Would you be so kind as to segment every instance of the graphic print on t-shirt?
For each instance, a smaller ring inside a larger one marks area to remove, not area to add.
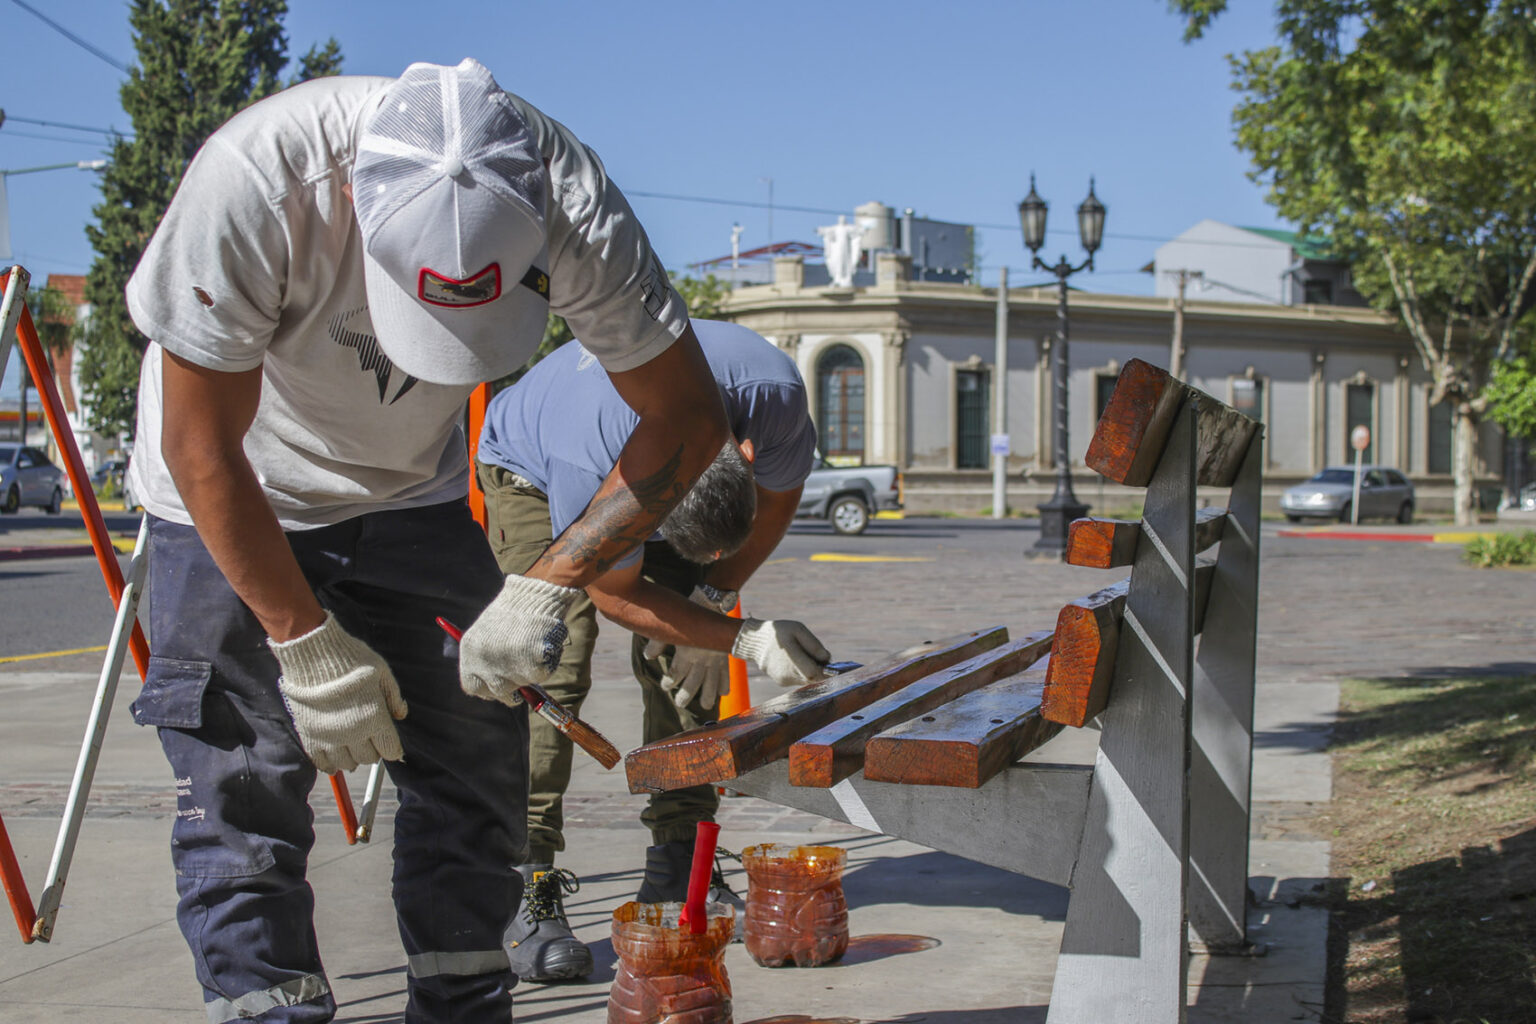
[[[385,402],[390,380],[395,371],[394,365],[382,351],[374,334],[367,307],[363,306],[337,315],[327,325],[327,331],[331,338],[341,346],[355,350],[361,371],[374,373],[381,403]],[[392,404],[414,387],[419,380],[405,373],[403,383],[387,403]]]

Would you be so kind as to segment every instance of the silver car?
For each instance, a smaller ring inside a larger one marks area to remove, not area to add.
[[[1281,495],[1280,508],[1292,523],[1312,516],[1351,522],[1355,469],[1350,466],[1336,466],[1325,469],[1306,482],[1287,489]],[[1370,465],[1361,467],[1360,503],[1359,518],[1363,520],[1370,517],[1395,519],[1398,523],[1409,523],[1413,519],[1415,499],[1413,486],[1402,473],[1392,468]]]
[[[39,449],[14,443],[0,444],[0,513],[13,514],[24,505],[38,506],[50,514],[57,514],[62,510],[64,473],[50,461],[45,453]]]

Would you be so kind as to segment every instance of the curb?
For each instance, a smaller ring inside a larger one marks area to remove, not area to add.
[[[1337,540],[1359,540],[1385,542],[1441,543],[1445,544],[1466,543],[1477,538],[1490,538],[1498,535],[1498,531],[1452,531],[1436,533],[1369,533],[1335,530],[1279,530],[1276,536],[1290,538]]]
[[[94,549],[91,545],[72,544],[74,545],[42,546],[0,548],[0,561],[38,559],[90,555],[94,555]]]

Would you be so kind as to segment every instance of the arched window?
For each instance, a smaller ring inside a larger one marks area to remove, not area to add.
[[[817,403],[820,443],[824,456],[852,458],[862,462],[864,455],[864,424],[865,402],[864,365],[860,354],[850,346],[838,344],[830,347],[820,356],[817,366]]]

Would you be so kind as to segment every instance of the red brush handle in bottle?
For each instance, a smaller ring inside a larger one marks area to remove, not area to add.
[[[679,919],[679,927],[685,927],[693,934],[703,934],[707,926],[706,898],[711,877],[720,826],[713,822],[700,822],[697,826],[696,839],[686,903]]]

